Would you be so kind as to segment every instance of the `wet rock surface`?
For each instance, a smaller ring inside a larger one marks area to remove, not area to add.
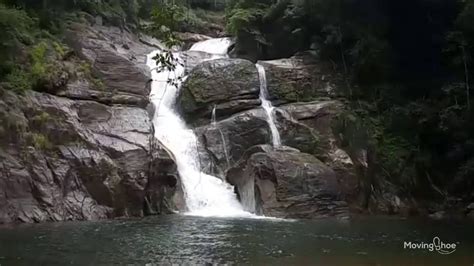
[[[53,94],[32,91],[20,96],[0,89],[0,117],[2,121],[0,144],[0,223],[78,220],[92,220],[122,216],[137,216],[169,212],[183,207],[179,194],[179,181],[174,163],[166,151],[160,150],[160,146],[153,138],[153,127],[146,109],[150,90],[148,70],[146,64],[146,54],[157,48],[145,44],[130,32],[111,27],[75,25],[68,34],[68,40],[78,56],[87,61],[103,83],[100,89],[89,80],[78,77],[71,77],[66,84]]]
[[[348,216],[347,203],[343,200],[342,193],[337,180],[336,174],[328,167],[311,155],[294,150],[280,150],[264,147],[264,152],[258,152],[253,154],[243,163],[229,170],[227,177],[229,181],[236,186],[241,200],[248,211],[275,217],[294,218],[317,218],[329,216]]]
[[[209,36],[201,34],[188,32],[180,32],[176,33],[178,39],[182,41],[184,44],[183,46],[184,50],[188,50],[192,45],[192,44],[197,42],[204,41],[211,39]]]
[[[337,73],[329,63],[323,63],[316,60],[309,54],[302,53],[289,58],[257,62],[264,66],[267,75],[268,89],[270,99],[276,106],[284,103],[299,102],[306,102],[324,98],[328,99],[340,95],[341,90],[346,89],[341,75]]]
[[[260,144],[270,143],[271,139],[271,134],[266,119],[266,115],[263,109],[253,109],[235,115],[231,117],[218,122],[215,125],[211,124],[196,129],[196,132],[200,138],[201,142],[219,167],[224,171],[239,161],[244,154],[250,147]]]
[[[187,122],[194,125],[208,123],[212,110],[215,106],[220,117],[227,117],[235,113],[251,109],[258,106],[261,102],[258,100],[259,90],[259,85],[257,69],[254,64],[249,61],[240,59],[218,59],[204,62],[192,70],[184,83],[179,96],[177,102],[182,114]]]
[[[253,109],[236,114],[230,117],[195,129],[203,145],[222,173],[227,174],[227,179],[236,186],[241,200],[248,211],[277,217],[312,218],[327,216],[348,216],[347,200],[353,200],[359,191],[359,177],[351,157],[341,148],[336,135],[331,126],[332,122],[337,119],[337,107],[343,104],[336,101],[318,102],[289,104],[275,110],[277,125],[284,146],[274,149],[268,145],[272,139],[265,111],[261,108]],[[303,189],[297,193],[294,189],[295,182],[301,182],[299,186],[313,186],[315,191],[319,189],[325,191],[321,197]],[[278,191],[290,190],[294,192],[291,196],[284,193],[279,196],[270,197],[271,191]],[[330,183],[319,182],[309,185],[310,180],[321,178]],[[258,176],[262,173],[271,173],[263,176]],[[326,190],[329,183],[331,190]]]

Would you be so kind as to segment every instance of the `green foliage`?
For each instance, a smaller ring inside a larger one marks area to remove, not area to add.
[[[81,61],[83,62],[78,63],[78,72],[83,74],[87,76],[93,75],[92,74],[92,68],[91,64],[85,61]]]
[[[210,11],[213,10],[224,10],[229,0],[186,0],[185,2],[191,7],[194,9],[200,8],[205,9]]]
[[[255,38],[260,40],[265,43],[261,31],[260,27],[263,23],[263,19],[268,13],[272,11],[271,7],[272,1],[258,0],[259,1],[239,0],[234,0],[229,3],[226,10],[226,31],[231,34],[237,36],[243,32],[252,34]]]
[[[250,31],[257,21],[261,20],[266,13],[266,9],[252,8],[247,9],[239,8],[235,8],[230,10],[227,14],[227,22],[226,29],[230,34],[237,35],[240,31],[245,30]]]
[[[220,24],[224,24],[224,15],[222,12],[218,12],[209,10],[199,9],[189,9],[188,7],[187,14],[187,18],[190,22],[191,24],[194,21],[204,25],[204,24],[211,23]]]
[[[172,50],[175,46],[180,46],[181,42],[174,32],[179,28],[180,23],[185,20],[186,16],[185,17],[186,12],[183,6],[172,4],[166,4],[152,8],[151,17],[152,23],[144,29],[146,32],[160,39],[169,49],[158,54],[153,58],[156,62],[158,69],[157,71],[173,71],[180,62],[178,60],[174,55]],[[179,80],[170,80],[169,83],[175,83]]]
[[[6,88],[10,89],[16,92],[21,93],[32,88],[33,84],[32,80],[31,79],[30,74],[19,68],[14,68],[5,78],[6,84]]]
[[[339,129],[346,134],[347,147],[355,146],[364,147],[371,141],[377,160],[377,176],[398,184],[411,193],[416,193],[423,184],[433,184],[442,187],[455,184],[465,191],[474,189],[474,182],[465,181],[472,175],[474,152],[474,116],[471,105],[472,95],[474,40],[474,1],[428,1],[416,0],[407,2],[390,0],[369,0],[365,1],[343,0],[292,0],[284,1],[232,0],[227,11],[227,30],[237,36],[237,48],[242,41],[242,47],[256,49],[252,42],[262,46],[255,59],[272,59],[290,56],[296,52],[310,49],[322,61],[331,62],[337,72],[343,75],[349,90],[339,89],[338,93],[345,93],[351,108]],[[294,32],[303,32],[305,38],[300,46]],[[308,97],[304,95],[288,95],[296,99]],[[287,49],[298,46],[298,50]]]
[[[26,133],[25,134],[25,138],[28,144],[31,145],[37,149],[42,150],[49,150],[53,148],[53,145],[48,138],[48,137],[43,134],[39,133],[36,133],[28,132]]]
[[[27,45],[33,43],[32,29],[35,23],[24,11],[13,8],[9,8],[0,3],[0,32],[1,30],[0,39],[0,78],[4,75],[8,74],[13,68],[13,62],[17,53],[18,53],[23,45]]]
[[[46,112],[42,112],[38,114],[37,114],[31,118],[31,121],[34,126],[38,128],[40,128],[49,121],[51,120],[51,116]]]
[[[42,41],[31,47],[28,52],[28,62],[22,66],[18,66],[11,70],[9,74],[7,74],[4,80],[7,88],[17,92],[23,92],[30,89],[42,90],[58,78],[63,70],[58,60],[61,60],[63,56],[62,54],[63,50],[57,50],[61,45],[56,42]]]
[[[162,40],[164,44],[168,47],[172,47],[180,44],[180,40],[176,37],[175,32],[179,28],[179,23],[185,19],[185,9],[181,6],[176,5],[172,4],[165,4],[165,5],[153,8],[151,12],[151,19],[152,23],[145,28],[144,30],[148,33]]]
[[[2,30],[2,34],[0,36],[0,45],[3,47],[15,45],[19,43],[31,43],[31,30],[34,25],[35,21],[27,15],[25,11],[14,8],[9,8],[4,5],[0,3],[0,29]]]
[[[20,117],[14,113],[10,113],[6,111],[0,111],[0,123],[6,132],[12,133],[16,135],[17,135],[21,134],[26,131],[26,130],[28,126],[27,121],[23,118],[25,117]]]
[[[59,57],[61,59],[63,59],[65,57],[69,50],[69,48],[63,44],[56,41],[55,40],[52,44],[54,49],[56,53]]]
[[[90,81],[95,89],[100,90],[104,90],[107,88],[106,87],[102,80],[92,72],[92,68],[91,64],[85,61],[80,61],[78,62],[77,63],[77,68],[75,72],[77,72],[75,74]]]
[[[169,31],[176,31],[178,28],[179,22],[185,20],[185,11],[184,7],[173,4],[167,4],[157,7],[152,10],[151,15],[152,20],[159,29],[160,31],[162,27],[166,27]]]
[[[412,172],[407,174],[406,171],[412,170],[414,168],[407,166],[413,163],[411,157],[418,151],[406,139],[396,136],[391,136],[390,133],[385,133],[378,141],[377,152],[381,170],[380,174],[392,182],[404,184],[409,183],[410,178],[417,176]]]
[[[36,81],[47,79],[47,75],[51,72],[48,72],[51,70],[51,66],[49,66],[46,58],[46,54],[48,46],[46,42],[40,42],[40,43],[34,46],[33,47],[30,52],[31,61],[32,63],[31,68],[31,72],[32,78]]]
[[[91,80],[93,85],[95,89],[101,90],[105,90],[106,88],[106,87],[102,80],[98,78],[92,78]]]

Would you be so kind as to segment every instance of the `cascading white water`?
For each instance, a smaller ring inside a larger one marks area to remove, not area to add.
[[[217,123],[216,116],[216,105],[214,105],[211,116],[211,124],[214,128],[215,127]]]
[[[230,167],[230,162],[228,153],[227,148],[225,137],[222,131],[217,124],[216,113],[217,106],[215,104],[214,106],[211,115],[211,124],[213,129],[217,129],[219,132],[221,138],[222,146],[222,150],[224,151],[224,155],[226,160],[227,166]]]
[[[192,130],[188,128],[182,118],[175,112],[174,107],[180,84],[170,84],[168,80],[183,77],[184,73],[184,68],[181,64],[177,64],[174,72],[166,71],[158,72],[156,66],[156,61],[152,58],[161,51],[156,51],[148,55],[147,63],[151,70],[153,82],[150,98],[156,109],[153,121],[155,128],[155,137],[169,150],[173,153],[184,189],[186,203],[188,210],[187,214],[201,216],[250,217],[254,215],[244,211],[236,196],[233,191],[233,187],[216,177],[204,173],[200,171],[199,156],[197,149],[198,141],[196,136]],[[224,41],[214,41],[210,40],[203,43],[199,43],[194,46],[205,52],[212,52],[217,58],[221,52],[220,57],[225,57],[225,53],[230,42]],[[174,55],[180,60],[179,52]]]
[[[266,111],[268,120],[267,121],[269,125],[271,131],[272,137],[272,142],[274,147],[281,147],[282,146],[280,135],[277,128],[275,123],[273,114],[274,108],[270,100],[268,100],[269,96],[267,88],[267,84],[265,68],[261,64],[256,64],[259,76],[260,86],[260,93],[259,97],[262,103],[261,107]]]
[[[190,48],[190,51],[198,51],[205,52],[223,57],[227,57],[227,51],[232,42],[230,38],[214,38],[216,39],[212,39],[196,43]]]

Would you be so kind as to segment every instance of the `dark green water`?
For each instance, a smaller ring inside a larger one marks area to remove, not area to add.
[[[244,219],[222,219],[202,218],[173,215],[135,220],[121,220],[113,221],[31,225],[0,227],[0,265],[97,265],[128,264],[141,265],[186,264],[191,265],[209,263],[221,264],[288,265],[474,265],[474,222],[439,222],[423,220],[406,220],[382,218],[359,218],[348,221],[327,220],[286,222],[276,221]],[[418,241],[431,242],[436,235],[444,242],[457,243],[457,250],[449,256],[425,250],[404,250],[403,241]]]

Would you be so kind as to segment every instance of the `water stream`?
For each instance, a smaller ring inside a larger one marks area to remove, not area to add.
[[[211,115],[211,124],[214,128],[217,124],[216,113],[216,105],[214,105]]]
[[[155,128],[155,137],[169,150],[173,153],[183,186],[186,205],[188,210],[187,214],[199,216],[208,216],[243,217],[252,216],[252,214],[245,212],[237,199],[232,186],[216,177],[206,174],[201,171],[198,149],[198,140],[192,129],[188,128],[185,122],[176,111],[174,105],[180,86],[180,80],[173,84],[167,82],[171,79],[184,78],[184,67],[178,63],[175,70],[158,72],[156,66],[156,61],[152,58],[161,51],[156,51],[148,55],[147,63],[151,70],[153,82],[150,98],[156,109],[153,121]],[[227,38],[210,40],[193,45],[193,49],[205,52],[211,52],[214,58],[226,57],[226,52],[230,42]],[[180,54],[176,52],[175,56],[180,61]]]
[[[231,39],[229,38],[214,38],[216,39],[211,39],[204,41],[195,43],[190,49],[190,51],[199,51],[209,53],[213,55],[217,58],[220,58],[227,57],[227,53],[228,49],[232,43]]]
[[[266,74],[264,67],[262,65],[256,64],[259,76],[260,86],[260,93],[259,97],[262,103],[262,107],[265,111],[267,115],[268,120],[267,121],[269,125],[271,131],[272,137],[272,143],[274,147],[279,147],[282,145],[280,135],[276,126],[273,113],[274,109],[275,109],[269,99],[269,94],[268,94]]]
[[[212,129],[214,129],[218,130],[221,138],[222,147],[228,168],[230,168],[230,162],[229,155],[227,149],[226,140],[224,135],[222,131],[218,125],[217,124],[216,114],[217,110],[215,109],[217,109],[216,104],[213,108],[211,115],[211,123]]]

